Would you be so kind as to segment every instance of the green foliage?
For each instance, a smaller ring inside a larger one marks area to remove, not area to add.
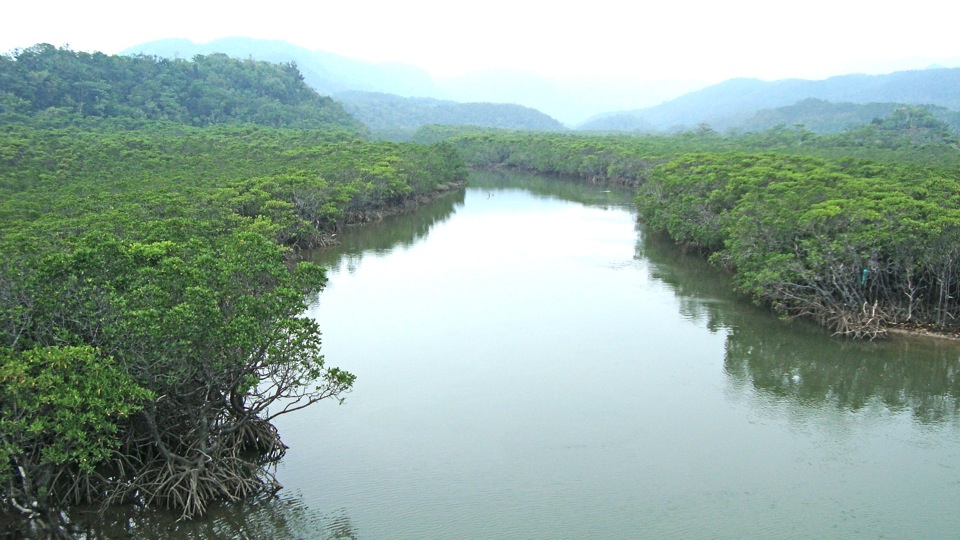
[[[0,423],[4,455],[31,467],[1,469],[0,498],[5,510],[40,516],[49,527],[39,534],[60,534],[59,509],[74,502],[135,502],[171,507],[187,517],[203,513],[214,499],[235,499],[279,487],[269,468],[286,450],[272,422],[276,416],[325,399],[340,399],[352,387],[354,375],[325,364],[317,322],[303,315],[308,299],[325,285],[324,269],[308,263],[293,264],[293,248],[326,244],[345,224],[371,219],[462,184],[467,170],[453,146],[365,142],[348,132],[281,129],[244,125],[198,128],[180,124],[73,117],[69,126],[56,128],[27,115],[0,129],[0,318],[3,370],[0,374]],[[40,367],[38,359],[62,357],[55,365]]]
[[[960,210],[957,180],[930,169],[852,161],[836,162],[807,157],[778,155],[704,154],[684,156],[658,169],[636,197],[642,217],[651,228],[664,231],[678,242],[698,246],[713,254],[713,261],[736,270],[735,279],[740,289],[785,314],[810,316],[838,332],[855,336],[876,336],[890,325],[909,324],[931,325],[940,329],[953,328],[960,306],[955,300],[960,289],[955,267],[960,260]]]
[[[41,464],[73,465],[90,474],[87,464],[104,462],[113,474],[93,477],[33,474],[29,490],[8,482],[3,493],[12,506],[18,498],[49,494],[54,507],[69,501],[133,498],[178,509],[188,516],[204,512],[211,498],[235,498],[276,485],[270,472],[244,456],[249,451],[267,461],[277,460],[285,450],[270,422],[278,414],[345,393],[353,383],[354,375],[324,365],[317,322],[303,315],[308,297],[319,292],[326,280],[322,269],[305,262],[289,268],[286,250],[261,231],[262,219],[224,233],[198,222],[189,223],[183,240],[142,241],[121,238],[99,231],[65,239],[59,250],[34,254],[8,251],[21,259],[5,269],[4,291],[18,291],[4,298],[3,334],[13,345],[3,371],[3,382],[32,389],[29,395],[13,386],[4,387],[4,408],[24,417],[24,425],[4,423],[5,448],[21,448]],[[108,386],[126,400],[154,395],[137,413],[122,403],[99,400],[102,388]],[[120,432],[104,419],[120,414],[131,417]],[[37,360],[56,360],[50,372],[32,373]],[[77,358],[73,365],[51,354],[63,347]],[[81,356],[75,351],[93,351],[92,346],[112,356],[114,363],[90,353]],[[75,412],[81,417],[77,422],[67,422]],[[122,444],[122,453],[107,453]]]
[[[795,126],[800,125],[818,134],[835,134],[860,127],[890,116],[895,110],[905,105],[896,103],[868,103],[830,102],[822,99],[808,98],[789,106],[761,110],[751,119],[735,128],[741,131],[765,131],[781,126]],[[954,132],[960,130],[960,112],[933,105],[926,105],[921,107],[951,127]]]
[[[115,220],[114,234],[129,235],[129,215],[155,228],[169,228],[169,220],[232,221],[268,218],[278,242],[299,247],[322,244],[344,223],[366,219],[462,182],[467,174],[463,163],[450,146],[367,142],[347,137],[345,133],[275,129],[252,126],[224,126],[200,129],[174,124],[156,124],[143,130],[95,123],[85,123],[78,127],[53,130],[15,124],[0,133],[0,213],[0,231],[21,234],[23,229],[58,228],[57,235],[87,230],[92,222]],[[31,233],[42,238],[43,230]],[[56,226],[43,220],[60,221]]]
[[[321,96],[309,88],[295,65],[233,59],[221,54],[198,56],[191,60],[172,60],[143,56],[110,56],[99,53],[76,52],[46,44],[40,44],[0,57],[0,119],[10,120],[25,116],[48,125],[61,126],[73,124],[76,118],[89,117],[169,121],[198,126],[221,124],[252,123],[268,126],[317,129],[340,128],[359,133],[365,129],[329,97]]]
[[[253,448],[277,458],[283,449],[261,432],[272,418],[270,405],[288,399],[306,404],[343,393],[352,385],[353,375],[325,367],[320,351],[320,332],[313,320],[302,316],[307,296],[318,293],[326,280],[321,269],[303,262],[290,273],[283,249],[254,228],[201,241],[204,232],[185,242],[127,242],[99,234],[79,238],[70,252],[43,258],[31,283],[32,305],[29,341],[43,348],[56,343],[93,344],[109,351],[135,382],[161,398],[151,402],[124,434],[128,461],[135,456],[137,477],[158,479],[181,466],[188,471],[213,458],[215,465],[203,468],[220,491],[235,495],[254,487],[236,468],[250,467],[235,460],[240,449]],[[175,491],[149,493],[150,497],[191,514],[204,511],[205,498]],[[148,489],[133,481],[126,489]]]
[[[92,473],[96,465],[107,459],[120,447],[118,422],[142,409],[142,402],[152,397],[151,393],[138,386],[108,358],[100,358],[94,348],[81,347],[41,347],[19,352],[8,349],[0,351],[0,384],[2,400],[0,427],[4,468],[0,478],[19,481],[20,472],[15,468],[28,464],[33,467],[52,466],[69,466],[84,474]]]
[[[5,505],[29,516],[49,517],[56,507],[71,501],[89,500],[90,491],[97,483],[97,467],[114,459],[121,447],[123,428],[154,394],[137,385],[124,370],[89,346],[66,347],[50,346],[18,351],[0,348],[0,483]]]
[[[945,147],[960,148],[960,140],[953,132],[948,124],[934,116],[930,110],[919,107],[903,106],[895,109],[884,118],[876,117],[869,123],[860,127],[850,129],[841,134],[827,139],[833,144],[843,147],[868,147],[888,149],[896,149],[906,147],[920,148],[929,147],[941,148]]]
[[[639,186],[655,166],[685,154],[701,152],[732,152],[755,153],[772,152],[837,159],[859,158],[882,162],[907,162],[960,170],[960,143],[947,124],[935,117],[926,107],[902,107],[863,127],[852,128],[841,134],[820,136],[801,125],[779,125],[765,131],[722,136],[704,123],[696,129],[671,135],[609,135],[533,132],[445,126],[429,126],[419,129],[414,139],[423,142],[447,141],[455,145],[469,164],[479,167],[509,167],[549,174],[555,174]]]
[[[788,316],[809,316],[842,334],[874,337],[892,325],[929,325],[941,330],[956,328],[960,315],[960,280],[955,276],[960,248],[958,233],[960,145],[948,127],[926,108],[902,107],[866,126],[831,136],[819,136],[801,126],[781,126],[764,132],[722,137],[708,126],[670,136],[592,136],[442,127],[421,128],[419,140],[445,140],[456,146],[467,162],[478,167],[506,167],[638,186],[637,207],[649,229],[666,233],[675,241],[709,254],[714,262],[735,271],[738,288]]]
[[[578,177],[586,179],[639,186],[654,165],[677,153],[679,148],[695,149],[694,143],[674,137],[589,136],[561,133],[532,132],[429,126],[419,130],[415,140],[426,141],[445,140],[456,147],[468,164],[478,167],[509,167],[542,173]]]

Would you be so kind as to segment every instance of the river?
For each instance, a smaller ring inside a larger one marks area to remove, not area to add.
[[[199,522],[137,525],[138,537],[423,539],[428,538],[947,538],[960,532],[960,347],[949,341],[910,339],[861,344],[838,339],[809,324],[782,321],[735,295],[728,279],[694,255],[685,254],[638,226],[630,192],[528,175],[477,172],[467,188],[411,213],[343,232],[341,247],[312,256],[329,267],[329,284],[310,307],[324,332],[324,352],[329,363],[357,374],[355,388],[342,405],[324,403],[282,418],[277,425],[290,449],[277,471],[285,488],[277,497],[227,505]]]

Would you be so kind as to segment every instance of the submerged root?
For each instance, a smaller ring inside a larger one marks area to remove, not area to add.
[[[858,339],[867,339],[872,340],[887,336],[887,328],[892,324],[892,318],[875,302],[871,305],[865,301],[857,310],[845,309],[833,309],[821,314],[818,318],[820,323],[833,330],[833,334]]]
[[[182,519],[189,519],[205,514],[212,503],[220,501],[235,501],[259,494],[276,492],[282,487],[267,467],[282,458],[287,448],[281,441],[278,431],[270,422],[257,418],[247,418],[220,433],[218,437],[205,439],[192,445],[173,449],[153,439],[140,440],[135,454],[140,457],[128,467],[116,468],[115,488],[107,498],[105,507],[110,504],[135,502],[147,506],[156,506],[180,512]]]
[[[211,503],[222,500],[235,501],[260,493],[277,491],[282,487],[271,472],[242,458],[231,457],[222,459],[216,464],[206,461],[189,466],[168,462],[145,469],[130,488],[136,490],[139,499],[148,506],[156,505],[181,512],[182,519],[188,519],[204,514]]]
[[[257,462],[262,463],[275,462],[282,458],[288,447],[282,443],[279,433],[275,426],[267,421],[257,420],[245,422],[242,426],[234,435],[236,448],[243,452],[255,453]]]
[[[863,339],[871,340],[886,337],[889,328],[895,324],[896,320],[877,300],[872,303],[864,302],[855,308],[829,296],[804,296],[794,295],[784,295],[780,301],[771,303],[774,310],[790,318],[807,318],[832,331],[834,336],[843,336],[858,340]]]

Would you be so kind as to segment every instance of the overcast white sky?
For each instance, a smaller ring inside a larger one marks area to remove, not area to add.
[[[960,65],[960,39],[956,36],[960,5],[952,0],[911,0],[894,9],[878,1],[810,0],[789,3],[770,0],[660,0],[656,2],[613,0],[530,2],[523,0],[485,0],[481,3],[428,0],[276,0],[259,3],[170,0],[160,3],[121,1],[50,0],[33,2],[20,0],[0,7],[0,52],[44,42],[80,50],[113,53],[143,42],[166,38],[185,38],[202,43],[221,37],[238,36],[284,40],[303,47],[371,61],[400,61],[419,66],[441,78],[471,71],[495,68],[520,70],[554,76],[596,76],[654,80],[691,79],[715,82],[733,77],[784,78],[821,78],[851,72],[882,73],[934,64]]]

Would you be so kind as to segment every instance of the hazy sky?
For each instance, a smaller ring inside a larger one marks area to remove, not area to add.
[[[715,82],[731,77],[788,78],[820,78],[850,72],[880,73],[937,64],[960,66],[960,39],[955,35],[960,6],[949,0],[911,0],[894,9],[876,1],[816,0],[781,2],[770,0],[661,0],[657,2],[622,0],[598,0],[575,2],[529,2],[522,0],[485,0],[481,2],[442,2],[434,0],[277,0],[258,3],[169,0],[159,3],[120,1],[51,0],[35,2],[9,2],[0,12],[0,52],[43,42],[111,53],[147,41],[174,37],[203,42],[227,36],[279,39],[314,50],[320,49],[363,60],[401,61],[423,67],[440,78],[490,68],[524,70],[546,75],[583,75],[655,80],[682,79]]]

